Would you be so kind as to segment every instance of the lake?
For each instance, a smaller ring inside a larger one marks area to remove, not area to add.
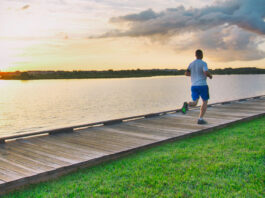
[[[191,83],[189,78],[184,76],[171,76],[169,77],[126,78],[122,79],[88,79],[66,80],[34,80],[30,81],[6,80],[0,80],[0,89],[1,93],[0,102],[0,136],[10,135],[30,132],[74,125],[83,124],[99,121],[138,115],[176,109],[181,107],[183,102],[191,99],[190,87]],[[265,95],[265,75],[215,75],[212,80],[208,80],[210,92],[210,103],[243,98],[261,95]]]

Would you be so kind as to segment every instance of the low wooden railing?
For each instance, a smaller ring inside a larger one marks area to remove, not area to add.
[[[25,133],[18,135],[13,135],[4,137],[0,137],[0,144],[2,144],[9,140],[27,137],[41,135],[52,135],[62,133],[69,133],[74,132],[75,128],[77,130],[81,128],[90,127],[100,126],[107,125],[118,124],[120,123],[138,119],[142,119],[154,117],[179,112],[182,110],[180,109],[174,109],[176,110],[162,111],[164,112],[153,113],[123,118],[110,120],[97,122],[79,125],[72,126],[70,127],[58,128],[42,131],[33,132],[29,133]],[[260,95],[262,96],[258,96],[246,98],[236,100],[232,100],[223,102],[212,103],[207,106],[210,107],[217,105],[221,105],[230,104],[234,102],[240,102],[249,100],[258,99],[264,97],[265,97],[265,95]],[[190,109],[197,109],[201,107],[199,106],[195,107]]]

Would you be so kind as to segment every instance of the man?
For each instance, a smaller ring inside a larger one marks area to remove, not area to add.
[[[192,95],[192,99],[193,101],[188,103],[184,102],[182,109],[182,112],[185,114],[188,109],[188,106],[193,107],[197,105],[200,96],[202,98],[203,102],[201,107],[200,112],[199,118],[197,123],[200,124],[207,124],[207,123],[203,118],[207,108],[207,104],[209,99],[209,91],[207,83],[207,78],[208,76],[211,80],[212,79],[212,75],[208,70],[207,63],[203,61],[202,62],[203,54],[202,50],[198,49],[197,51],[196,49],[195,55],[197,59],[192,62],[185,73],[186,76],[191,76],[191,80],[192,84],[191,89]]]

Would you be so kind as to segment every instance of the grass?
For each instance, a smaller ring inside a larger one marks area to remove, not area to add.
[[[140,152],[118,160],[110,162],[91,168],[84,169],[52,181],[30,186],[22,190],[10,194],[4,197],[35,197],[104,197],[265,197],[264,189],[265,189],[265,119],[264,115],[262,118],[251,121],[247,123],[243,123],[219,130],[213,133],[166,144]]]

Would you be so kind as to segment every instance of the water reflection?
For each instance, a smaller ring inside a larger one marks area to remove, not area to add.
[[[183,101],[190,100],[190,79],[183,76],[175,77],[132,78],[126,79],[94,79],[72,80],[46,80],[24,81],[6,81],[0,80],[0,89],[1,93],[0,102],[0,136],[10,134],[34,131],[86,123],[137,115],[174,109],[180,107]],[[213,80],[208,80],[211,98],[210,103],[241,98],[265,94],[265,75],[223,75],[221,76],[214,76]]]

